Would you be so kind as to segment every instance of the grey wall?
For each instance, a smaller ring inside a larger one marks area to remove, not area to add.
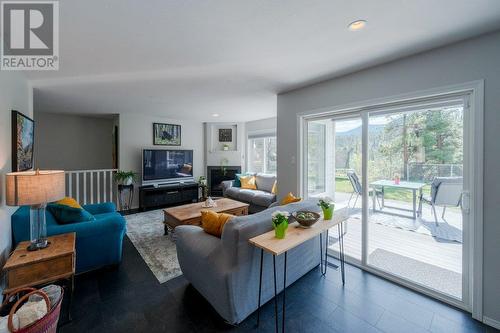
[[[19,73],[4,71],[0,72],[0,267],[2,267],[11,249],[11,224],[10,217],[17,207],[8,207],[5,203],[5,174],[11,171],[11,110],[16,110],[28,116],[32,117],[32,90],[28,85],[26,81]],[[4,285],[3,278],[0,287],[0,293]]]
[[[184,121],[176,120],[160,117],[154,117],[137,114],[121,114],[119,122],[120,137],[119,152],[119,168],[122,170],[131,170],[136,172],[141,176],[142,162],[142,148],[169,149],[192,149],[194,152],[194,163],[193,174],[195,179],[204,174],[204,169],[205,165],[203,156],[204,148],[203,142],[204,138],[203,133],[203,123],[195,121]],[[182,146],[178,147],[174,146],[153,146],[153,123],[159,123],[164,123],[177,124],[181,125],[181,142]],[[138,193],[135,193],[133,207],[138,207]]]
[[[298,145],[297,124],[297,113],[324,107],[333,107],[361,101],[390,96],[454,84],[483,79],[485,83],[484,156],[484,277],[484,316],[500,322],[500,210],[500,183],[498,179],[500,167],[499,135],[500,131],[500,32],[497,32],[368,69],[335,79],[279,95],[278,100],[278,178],[280,194],[290,191],[297,192],[299,187],[297,176],[297,164],[296,157]]]
[[[112,158],[112,141],[114,121],[112,118],[108,118],[38,112],[35,111],[34,117],[36,122],[35,133],[35,146],[36,166],[41,169],[85,170],[98,169],[110,169],[113,167]]]
[[[246,122],[245,124],[247,135],[249,134],[261,132],[267,132],[269,133],[277,130],[277,119],[278,118],[274,117],[272,118],[268,118],[254,121]]]

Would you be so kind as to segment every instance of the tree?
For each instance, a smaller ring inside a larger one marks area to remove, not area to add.
[[[461,164],[463,157],[463,149],[462,144],[463,140],[462,125],[462,109],[448,109],[432,110],[400,114],[395,116],[391,116],[389,123],[386,124],[379,148],[381,155],[391,162],[396,162],[402,165],[402,169],[403,179],[408,179],[408,165],[411,161],[432,164]]]

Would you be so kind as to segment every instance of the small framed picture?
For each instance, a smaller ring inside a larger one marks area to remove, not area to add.
[[[232,129],[219,129],[219,142],[232,142]]]
[[[181,125],[169,124],[157,123],[153,123],[153,144],[156,145],[181,146]]]

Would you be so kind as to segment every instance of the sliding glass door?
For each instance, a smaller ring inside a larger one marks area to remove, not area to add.
[[[460,206],[463,187],[463,160],[464,154],[463,131],[463,117],[464,103],[463,99],[448,101],[442,101],[437,105],[407,106],[408,111],[398,109],[369,113],[368,118],[368,184],[371,194],[371,204],[368,217],[368,242],[367,264],[384,272],[409,281],[458,300],[463,298],[462,282],[463,278],[462,260],[463,226],[462,212]]]
[[[369,270],[467,309],[470,302],[470,257],[469,253],[470,225],[468,210],[470,189],[469,166],[473,165],[471,146],[465,139],[474,136],[467,124],[469,105],[469,95],[464,93],[378,105],[312,116],[304,117],[302,135],[303,140],[302,193],[305,197],[331,197],[338,207],[348,207],[349,218],[344,222],[344,243],[347,260]],[[338,236],[336,227],[330,234],[329,247],[331,255],[338,256]]]
[[[326,196],[334,200],[337,207],[350,207],[350,217],[344,228],[345,244],[345,255],[351,259],[360,262],[362,251],[362,226],[361,213],[363,200],[361,184],[362,138],[362,121],[360,116],[355,114],[347,116],[332,116],[325,119],[312,120],[307,123],[307,197],[322,197]],[[337,228],[332,232],[331,249],[337,255],[337,246],[338,237]]]

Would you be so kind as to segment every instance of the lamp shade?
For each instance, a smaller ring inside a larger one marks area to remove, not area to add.
[[[42,171],[38,170],[37,171],[15,172],[6,174],[6,203],[10,206],[31,205],[35,205],[52,202],[64,198],[65,194],[65,175],[63,170],[46,170]]]

